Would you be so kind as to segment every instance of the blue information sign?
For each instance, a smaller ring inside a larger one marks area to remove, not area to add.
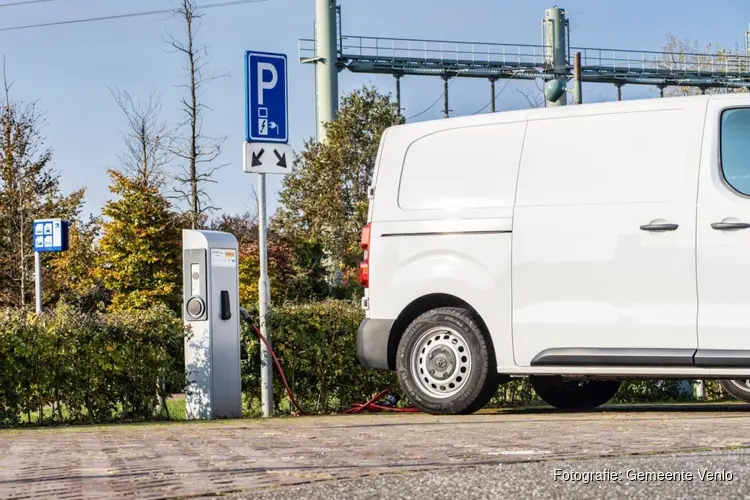
[[[289,138],[288,121],[287,58],[285,54],[277,54],[261,52],[247,51],[245,55],[245,101],[246,142],[263,142],[288,143]]]
[[[33,225],[33,242],[34,251],[39,252],[59,252],[68,250],[68,222],[58,218],[53,219],[48,219],[34,220]]]

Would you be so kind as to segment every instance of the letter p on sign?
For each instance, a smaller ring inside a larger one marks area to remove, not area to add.
[[[257,69],[258,67],[258,105],[264,105],[264,91],[273,89],[276,85],[278,81],[278,74],[274,65],[266,62],[258,62]],[[266,81],[264,80],[264,76],[266,73],[270,73],[270,80]]]

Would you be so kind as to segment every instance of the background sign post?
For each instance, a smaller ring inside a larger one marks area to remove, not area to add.
[[[42,305],[42,287],[41,252],[59,252],[68,250],[69,222],[58,218],[50,219],[38,219],[33,221],[33,237],[35,257],[35,296],[36,314],[41,313]]]

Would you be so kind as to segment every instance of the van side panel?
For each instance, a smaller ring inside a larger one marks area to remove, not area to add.
[[[472,218],[471,210],[513,207],[518,167],[525,128],[524,122],[511,124],[487,125],[444,130],[427,135],[410,144],[403,165],[398,192],[398,206],[411,217],[424,218],[417,214],[424,211],[438,211],[441,218],[451,218],[456,213],[462,218]]]
[[[407,128],[391,131],[382,155],[375,196],[370,247],[370,282],[368,318],[395,320],[412,301],[427,295],[442,294],[452,295],[470,304],[483,319],[489,330],[500,366],[512,362],[511,326],[510,263],[512,220],[516,180],[525,130],[525,120],[468,127],[455,127],[418,134],[411,133]]]
[[[705,100],[693,102],[636,104],[625,112],[603,106],[572,111],[562,118],[548,112],[543,119],[529,119],[520,173],[514,219],[513,250],[513,339],[516,365],[555,364],[582,365],[601,364],[603,357],[610,363],[663,366],[665,356],[671,356],[670,362],[688,362],[697,345],[697,308],[695,238],[697,179]],[[654,226],[671,229],[654,230]]]
[[[427,295],[436,294],[452,295],[470,304],[482,318],[489,329],[499,365],[512,362],[510,303],[510,285],[511,219],[488,221],[467,220],[453,226],[455,233],[408,233],[409,228],[396,223],[379,225],[378,236],[372,240],[372,254],[390,263],[371,273],[371,288],[383,291],[372,295],[371,317],[394,319],[413,301]]]

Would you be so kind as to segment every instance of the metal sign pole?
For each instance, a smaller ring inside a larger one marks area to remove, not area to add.
[[[271,341],[266,324],[266,318],[270,303],[270,285],[268,277],[267,246],[267,201],[266,174],[278,174],[285,175],[290,173],[290,164],[293,160],[293,151],[289,143],[287,61],[286,55],[254,51],[245,51],[245,126],[246,130],[243,154],[243,172],[258,174],[258,209],[260,273],[258,282],[259,322],[260,331],[270,345]],[[271,417],[273,405],[273,369],[271,353],[262,341],[260,345],[261,365],[261,401],[263,417]]]
[[[266,201],[266,174],[258,173],[259,228],[260,272],[258,291],[259,299],[259,325],[261,333],[271,345],[271,340],[268,334],[266,326],[266,316],[270,299],[267,266],[267,224]],[[273,374],[271,357],[266,345],[262,341],[260,345],[261,361],[261,400],[263,417],[270,417],[272,413],[273,401],[273,390],[272,380]]]
[[[42,308],[42,302],[41,269],[41,265],[40,252],[35,251],[35,293],[36,313],[40,315]]]
[[[35,297],[36,313],[40,314],[42,309],[41,264],[41,260],[40,256],[41,252],[60,252],[68,250],[68,239],[69,223],[59,218],[54,218],[50,219],[37,219],[33,221],[33,247],[35,254]]]

